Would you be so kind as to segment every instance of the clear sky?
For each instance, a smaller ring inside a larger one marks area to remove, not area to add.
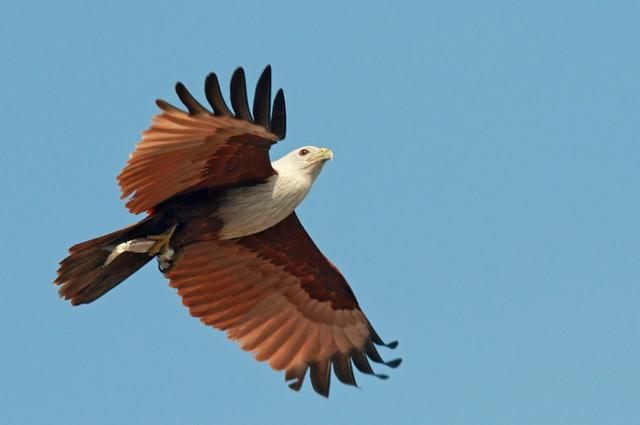
[[[640,54],[640,4],[636,1],[549,1],[345,2],[174,2],[4,1],[0,7],[1,92],[0,237],[0,421],[4,424],[341,424],[640,424]],[[397,350],[382,355],[405,359],[386,381],[359,375],[360,390],[334,384],[328,401],[315,394],[307,381],[300,393],[289,391],[280,375],[189,315],[153,264],[92,305],[74,308],[59,298],[51,280],[68,246],[138,220],[124,210],[115,177],[156,109],[154,98],[178,101],[172,86],[180,79],[202,100],[204,76],[215,69],[226,88],[233,69],[244,65],[251,87],[267,62],[273,66],[274,85],[285,89],[289,115],[287,139],[273,150],[275,158],[302,144],[329,146],[335,153],[299,212],[304,225],[328,257],[346,274],[365,312],[384,338],[401,340]]]

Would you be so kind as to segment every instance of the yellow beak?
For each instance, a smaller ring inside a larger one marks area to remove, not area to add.
[[[325,161],[333,159],[333,153],[330,149],[326,148],[320,148],[319,151],[313,159],[315,161]]]

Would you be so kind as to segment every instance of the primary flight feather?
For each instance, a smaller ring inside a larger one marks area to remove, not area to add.
[[[321,253],[298,220],[295,210],[305,197],[327,161],[334,157],[330,149],[311,146],[299,148],[271,163],[268,149],[286,135],[286,110],[283,90],[279,90],[271,103],[271,68],[267,66],[258,81],[251,111],[248,103],[244,70],[238,67],[231,79],[231,109],[227,107],[214,72],[205,79],[205,95],[213,111],[202,106],[181,83],[176,84],[176,93],[188,111],[183,111],[159,99],[156,103],[161,110],[143,136],[118,178],[123,198],[131,197],[125,205],[133,214],[147,212],[146,218],[131,226],[71,247],[69,256],[62,261],[55,281],[61,295],[75,305],[90,303],[105,294],[156,256],[159,268],[182,298],[190,313],[206,324],[226,331],[229,338],[238,341],[242,349],[253,353],[258,361],[267,361],[274,370],[284,370],[291,389],[299,390],[308,369],[314,391],[328,397],[331,369],[341,382],[356,386],[353,365],[363,373],[387,378],[372,371],[369,360],[396,368],[401,360],[383,361],[375,346],[395,347],[397,343],[384,344],[360,308],[351,288],[336,267]]]

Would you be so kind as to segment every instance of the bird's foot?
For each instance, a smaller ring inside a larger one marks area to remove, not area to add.
[[[158,268],[161,272],[165,274],[170,272],[175,269],[175,268],[183,254],[183,250],[181,248],[178,252],[174,252],[173,249],[169,249],[157,257],[158,264]]]
[[[153,256],[160,253],[164,253],[170,250],[169,242],[176,228],[177,224],[175,224],[170,228],[161,234],[157,235],[149,235],[145,238],[156,242],[147,250],[148,255]]]

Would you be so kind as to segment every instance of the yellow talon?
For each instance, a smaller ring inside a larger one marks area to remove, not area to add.
[[[169,249],[169,242],[177,226],[177,223],[165,232],[161,234],[157,235],[150,235],[145,238],[156,241],[152,247],[148,251],[149,256],[153,256],[165,250]]]

